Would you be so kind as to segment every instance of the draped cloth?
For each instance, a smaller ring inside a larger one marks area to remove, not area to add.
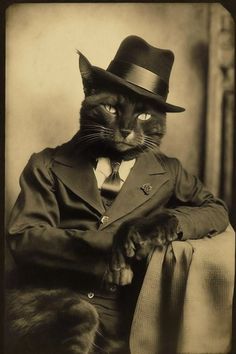
[[[158,249],[154,251],[149,263],[137,303],[133,319],[130,338],[131,354],[221,354],[229,353],[231,345],[232,329],[232,309],[234,284],[235,238],[234,230],[229,226],[226,231],[212,238],[206,237],[197,240],[175,241],[163,250]]]

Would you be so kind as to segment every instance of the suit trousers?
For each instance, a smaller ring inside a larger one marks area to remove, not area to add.
[[[93,350],[91,354],[130,354],[129,347],[129,341],[130,325],[129,320],[127,315],[127,311],[126,304],[122,300],[120,296],[116,293],[114,294],[110,293],[108,296],[106,292],[97,292],[96,290],[93,292],[80,292],[81,299],[85,300],[92,304],[96,309],[99,316],[99,327],[96,335],[95,342],[93,346]]]

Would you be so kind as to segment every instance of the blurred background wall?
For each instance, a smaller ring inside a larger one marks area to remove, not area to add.
[[[7,218],[19,191],[18,179],[23,168],[32,153],[37,152],[48,146],[53,147],[70,139],[79,127],[79,109],[83,96],[82,85],[78,67],[77,48],[86,55],[92,64],[106,68],[114,56],[121,41],[130,34],[139,35],[155,46],[172,49],[175,54],[175,61],[171,77],[168,101],[186,108],[185,113],[169,114],[168,121],[168,131],[163,144],[163,150],[169,155],[178,157],[190,172],[199,175],[213,192],[224,197],[225,193],[221,183],[223,176],[227,175],[228,196],[230,204],[233,164],[222,174],[222,163],[228,159],[232,162],[233,140],[233,96],[227,95],[221,89],[222,82],[228,82],[227,92],[233,92],[232,74],[228,70],[231,64],[221,67],[225,62],[224,57],[220,59],[223,64],[219,64],[219,56],[227,52],[232,62],[232,20],[228,12],[219,4],[125,3],[57,4],[21,4],[11,6],[7,11],[6,64],[6,214]],[[226,33],[218,44],[219,35],[224,28]],[[222,145],[229,141],[226,151],[222,152]],[[223,124],[227,119],[227,127]],[[227,80],[230,75],[232,81]],[[227,135],[222,134],[227,131]]]

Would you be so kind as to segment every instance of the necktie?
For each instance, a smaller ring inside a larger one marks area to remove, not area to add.
[[[101,187],[101,195],[106,198],[110,199],[114,199],[120,190],[121,186],[121,181],[122,181],[119,175],[119,170],[121,163],[120,161],[111,161],[111,167],[112,171],[111,173],[105,180]]]

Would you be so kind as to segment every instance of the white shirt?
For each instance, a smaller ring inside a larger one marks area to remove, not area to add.
[[[98,189],[100,189],[106,178],[110,175],[112,171],[109,158],[101,157],[102,158],[98,158],[96,169],[94,169],[94,171],[97,181]],[[136,161],[136,159],[126,161],[122,161],[119,170],[119,174],[122,181],[121,184],[123,185]]]

